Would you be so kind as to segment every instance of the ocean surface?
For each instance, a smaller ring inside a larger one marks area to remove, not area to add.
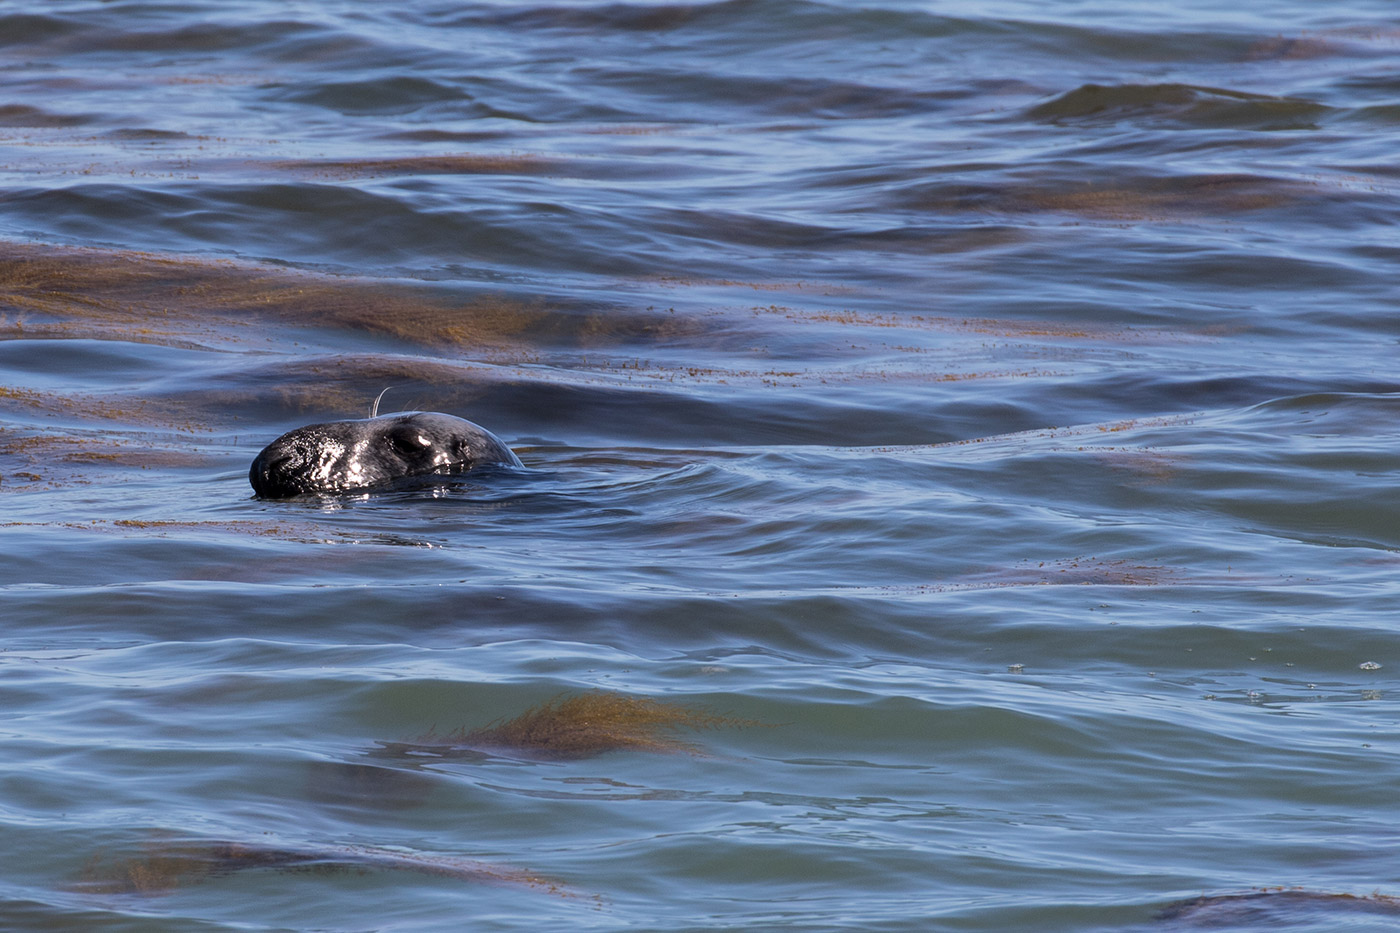
[[[694,2],[0,2],[0,928],[11,930],[248,931],[915,931],[1396,930],[1400,920],[1400,17],[1394,2],[739,0]],[[509,442],[526,466],[333,497],[254,499],[246,474],[254,454],[282,432],[310,422],[365,417],[381,392],[380,412],[429,409],[469,417]]]

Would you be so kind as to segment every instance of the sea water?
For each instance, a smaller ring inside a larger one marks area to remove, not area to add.
[[[0,926],[35,930],[925,930],[1394,929],[1398,894],[1400,303],[1400,25],[1391,2],[951,2],[748,0],[688,3],[61,2],[0,4]],[[380,411],[439,410],[469,418],[504,438],[527,467],[336,497],[253,499],[247,465],[274,436],[307,422],[363,417],[383,389]],[[622,713],[568,717],[539,742],[503,727],[585,698]]]

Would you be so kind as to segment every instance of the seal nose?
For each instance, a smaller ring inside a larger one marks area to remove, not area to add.
[[[282,468],[296,458],[288,454],[274,455],[265,450],[254,459],[249,472],[249,481],[256,495],[260,497],[275,498],[289,494],[278,477],[286,473]]]

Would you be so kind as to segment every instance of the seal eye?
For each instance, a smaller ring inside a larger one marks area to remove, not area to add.
[[[431,446],[429,439],[416,430],[408,429],[393,432],[389,435],[388,440],[390,447],[399,454],[405,456],[415,456],[420,454]]]

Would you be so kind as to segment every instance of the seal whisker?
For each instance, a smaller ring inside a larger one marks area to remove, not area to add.
[[[386,393],[395,386],[391,385],[391,386],[386,387],[381,391],[372,404],[369,416],[372,419],[377,417],[378,407],[381,400]]]

